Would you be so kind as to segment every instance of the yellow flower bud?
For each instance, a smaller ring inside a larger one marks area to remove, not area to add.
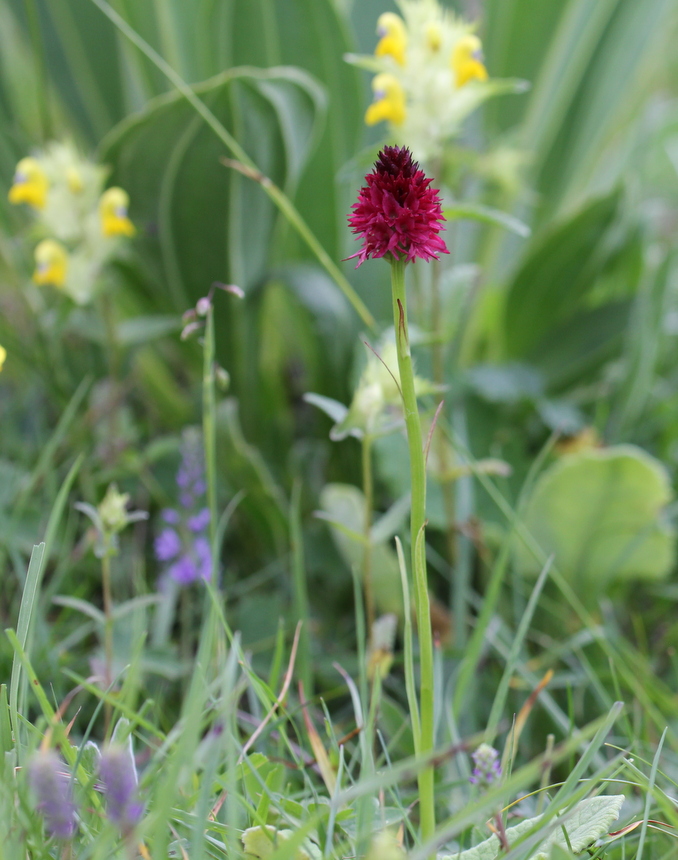
[[[0,345],[0,371],[2,371],[7,354],[6,349]]]
[[[33,281],[39,285],[51,285],[57,287],[64,287],[68,265],[68,254],[65,248],[58,241],[51,239],[45,239],[38,244],[34,252],[36,266],[33,276]]]
[[[35,158],[27,157],[17,163],[12,185],[8,194],[9,202],[15,204],[26,203],[37,209],[45,208],[47,194],[49,187],[49,181],[40,163]]]
[[[81,175],[77,168],[73,166],[69,166],[66,171],[66,179],[69,190],[74,194],[79,194],[83,192],[84,188],[84,183]]]
[[[461,87],[473,79],[481,81],[487,80],[488,74],[483,62],[482,44],[479,38],[472,34],[467,34],[458,40],[453,50],[451,61],[451,65],[455,75],[457,87]]]
[[[377,24],[377,33],[380,39],[375,49],[375,57],[392,56],[400,66],[405,66],[405,53],[407,45],[407,31],[403,20],[396,13],[387,12],[380,15]]]
[[[440,50],[443,39],[443,34],[441,26],[438,23],[432,22],[426,26],[426,43],[431,52],[436,53]]]
[[[136,231],[134,226],[128,216],[129,197],[126,191],[118,187],[113,187],[106,190],[102,195],[99,202],[99,212],[103,236],[109,237],[119,235],[133,236]]]
[[[388,121],[395,125],[401,125],[404,121],[406,116],[405,95],[403,88],[395,77],[387,73],[382,73],[375,76],[372,82],[375,100],[369,107],[365,116],[366,125],[374,125],[382,121]]]

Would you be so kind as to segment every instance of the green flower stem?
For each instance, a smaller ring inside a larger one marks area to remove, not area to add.
[[[209,535],[212,554],[212,582],[216,583],[217,559],[217,503],[216,486],[217,482],[216,467],[216,405],[214,375],[215,341],[213,306],[210,304],[206,317],[203,351],[203,437],[208,506],[210,513]]]
[[[102,579],[104,622],[104,635],[105,679],[104,684],[106,688],[112,683],[113,677],[113,625],[111,579],[111,556],[108,550],[102,558]],[[111,704],[106,702],[104,711],[105,715],[105,733],[108,733],[111,717]]]
[[[372,438],[367,432],[362,439],[362,471],[364,502],[364,541],[362,567],[362,574],[367,620],[368,637],[372,636],[372,630],[375,619],[374,593],[371,568],[372,546],[371,536],[373,501],[373,481],[371,457]]]
[[[415,607],[420,648],[420,736],[419,753],[424,756],[432,751],[434,746],[434,680],[433,647],[425,551],[426,474],[422,432],[415,390],[414,375],[408,335],[405,275],[405,262],[391,260],[391,269],[393,308],[401,391],[404,409],[410,460],[411,488],[411,544]],[[418,782],[422,842],[427,843],[434,835],[435,823],[434,769],[428,766],[419,773]]]

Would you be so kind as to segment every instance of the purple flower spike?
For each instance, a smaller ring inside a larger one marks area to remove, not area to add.
[[[194,428],[189,428],[184,433],[181,449],[182,459],[176,476],[179,506],[177,510],[167,510],[163,512],[163,520],[173,528],[164,528],[157,537],[154,544],[156,559],[166,565],[161,580],[161,589],[163,581],[171,580],[183,587],[200,580],[209,581],[212,575],[212,556],[206,534],[210,521],[210,511],[205,505],[206,486],[201,433]]]
[[[102,753],[99,765],[99,771],[103,789],[106,798],[108,818],[127,834],[138,824],[143,812],[143,807],[138,796],[138,781],[130,739],[125,746],[116,744],[112,745]]]
[[[192,532],[197,533],[206,529],[210,521],[210,512],[208,508],[203,508],[199,513],[194,516],[189,518],[187,522],[188,527]]]
[[[475,766],[471,777],[470,782],[477,785],[484,791],[488,788],[502,776],[502,771],[498,751],[486,743],[482,743],[471,756]]]
[[[53,750],[36,752],[28,767],[29,782],[36,799],[36,807],[43,816],[48,833],[62,839],[67,839],[73,836],[77,826],[75,805],[72,798],[72,781],[65,765]]]
[[[170,528],[165,528],[155,540],[154,547],[157,559],[164,562],[169,561],[176,557],[181,549],[181,541],[176,531]]]
[[[176,582],[180,585],[188,585],[199,579],[199,572],[195,563],[189,555],[183,555],[179,560],[170,567],[167,574]]]

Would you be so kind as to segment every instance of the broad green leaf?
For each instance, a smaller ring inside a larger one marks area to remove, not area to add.
[[[181,95],[172,93],[152,101],[145,110],[120,124],[102,143],[102,158],[114,166],[113,181],[130,190],[132,199],[131,215],[145,235],[140,243],[151,259],[160,257],[161,280],[168,287],[177,308],[183,310],[207,292],[214,280],[235,282],[246,291],[261,279],[266,267],[275,219],[275,208],[256,183],[219,163],[228,154],[219,140]],[[281,187],[291,189],[310,150],[324,106],[322,91],[309,76],[297,69],[280,68],[269,71],[241,69],[224,73],[196,87],[197,94],[224,125],[231,131],[262,171]]]
[[[617,217],[620,195],[616,192],[591,203],[568,220],[553,227],[533,246],[509,286],[505,306],[505,343],[507,355],[513,358],[524,357],[540,346],[556,325],[572,315],[583,298],[595,283],[609,257],[608,234]]]
[[[613,582],[634,579],[658,579],[667,575],[673,564],[675,539],[673,529],[663,518],[663,509],[671,501],[673,494],[668,475],[660,462],[635,446],[620,445],[604,449],[595,449],[567,455],[544,472],[535,485],[525,510],[523,519],[526,527],[547,555],[554,554],[556,566],[583,598],[593,598]],[[516,544],[515,561],[526,574],[536,575],[541,567],[522,543]]]
[[[352,537],[351,533],[362,538],[364,523],[364,495],[357,487],[344,484],[327,484],[321,494],[321,507],[328,517],[345,527],[330,526],[333,539],[343,559],[349,568],[361,573],[362,568],[364,546],[363,542]],[[403,604],[398,561],[395,551],[385,543],[373,542],[371,553],[371,571],[373,592],[377,611],[381,613],[393,612],[402,620],[403,612]]]
[[[618,817],[624,799],[624,795],[594,797],[582,801],[562,816],[562,825],[556,825],[546,839],[539,843],[534,852],[529,854],[529,860],[548,860],[554,845],[566,849],[570,847],[578,855],[607,832],[612,824]],[[439,860],[498,860],[504,853],[496,836],[492,835],[489,839],[472,848],[457,854],[438,855]],[[506,829],[506,836],[511,847],[540,823],[542,816],[538,816]],[[567,841],[562,830],[567,831]]]
[[[607,303],[591,310],[585,308],[554,329],[530,355],[530,362],[542,372],[545,386],[549,391],[560,390],[590,376],[604,363],[618,354],[623,344],[633,306],[632,299]]]

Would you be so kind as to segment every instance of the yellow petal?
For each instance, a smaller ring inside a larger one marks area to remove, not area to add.
[[[49,187],[49,182],[39,162],[30,156],[20,160],[16,167],[13,182],[8,194],[9,201],[13,204],[27,203],[37,209],[44,208]]]
[[[369,106],[365,116],[365,122],[369,125],[374,125],[382,121],[388,121],[395,125],[401,125],[406,117],[405,95],[402,87],[397,79],[392,74],[382,73],[373,78],[372,85],[376,100]]]
[[[487,81],[488,73],[482,61],[482,44],[479,38],[471,33],[459,39],[452,52],[451,64],[455,75],[457,88],[463,86],[471,80]]]
[[[368,108],[365,115],[365,123],[370,126],[375,125],[380,122],[385,121],[391,122],[396,125],[401,125],[405,118],[404,109],[388,100],[386,99],[372,103]]]
[[[0,345],[0,371],[2,371],[4,363],[6,359],[7,355],[6,349]]]
[[[40,242],[36,248],[34,254],[36,266],[33,276],[33,281],[39,285],[51,285],[57,287],[64,287],[68,265],[68,254],[65,248],[58,241],[51,239],[47,239]]]
[[[102,234],[107,237],[119,235],[134,236],[136,230],[127,213],[129,202],[129,196],[125,190],[116,186],[106,190],[102,195],[99,202],[99,210]]]
[[[407,31],[404,21],[394,13],[387,12],[380,15],[377,24],[377,33],[381,37],[375,49],[375,57],[392,56],[399,65],[405,65],[405,53],[407,45]]]

